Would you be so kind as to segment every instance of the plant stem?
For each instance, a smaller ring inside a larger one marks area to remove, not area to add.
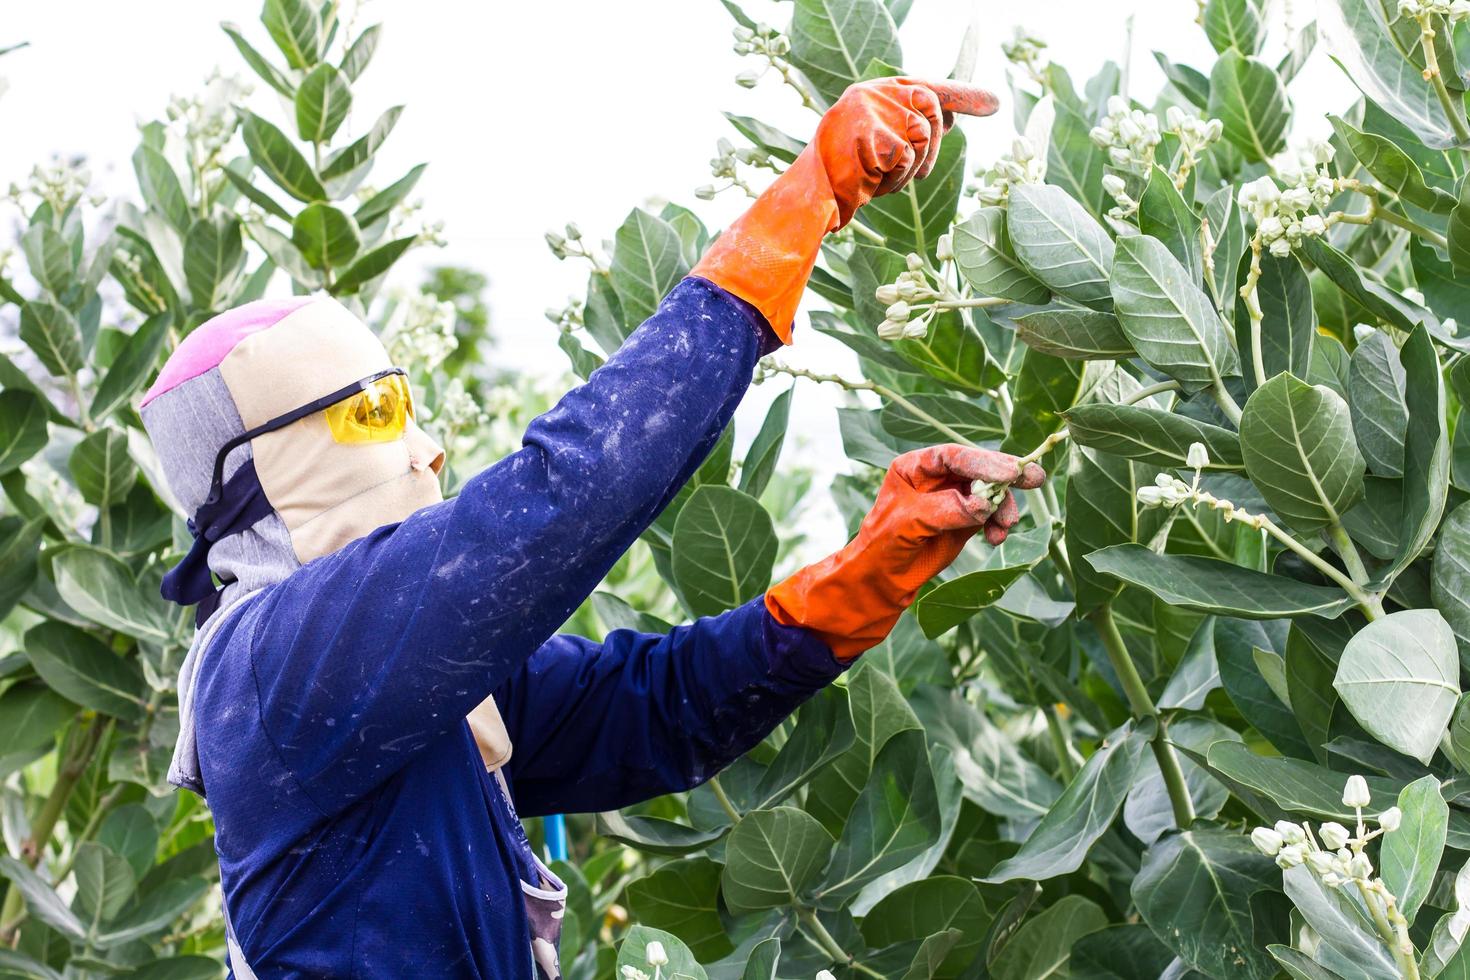
[[[998,297],[990,297],[974,297],[962,299],[946,300],[937,300],[932,305],[939,309],[985,308],[1006,305],[1014,301]]]
[[[1350,595],[1357,603],[1370,621],[1383,617],[1381,602],[1376,596],[1371,595],[1359,584],[1329,563],[1267,518],[1261,517],[1261,528],[1321,572]],[[1356,555],[1349,540],[1349,548]]]
[[[743,817],[719,782],[718,776],[712,776],[708,782],[717,800],[731,819],[733,824],[738,824]]]
[[[1131,406],[1160,393],[1179,390],[1180,386],[1176,380],[1167,380],[1142,388],[1119,403],[1126,406]]]
[[[868,227],[861,222],[854,220],[847,225],[855,234],[861,237],[867,238],[869,241],[879,245],[886,245],[887,241],[885,236],[878,232]]]
[[[1195,818],[1194,807],[1174,748],[1167,740],[1165,723],[1146,688],[1116,624],[1109,600],[1092,614],[1112,666],[1121,683],[1135,719],[1154,718],[1158,726],[1151,747],[1162,774],[1177,827],[1187,829]]]
[[[772,364],[770,370],[819,382],[833,383],[851,391],[870,391],[901,406],[922,421],[931,425],[956,443],[972,448],[982,448],[977,444],[923,410],[901,394],[883,385],[866,380],[856,381],[835,375],[826,375],[782,364]]]
[[[1260,306],[1257,288],[1261,273],[1261,241],[1258,234],[1251,241],[1251,261],[1247,278],[1240,290],[1239,294],[1246,305],[1250,320],[1250,337],[1253,372],[1255,376],[1257,387],[1264,385],[1267,379],[1265,375],[1262,341],[1262,326],[1264,314]]]
[[[1238,428],[1240,423],[1242,413],[1240,407],[1225,388],[1222,381],[1218,380],[1210,388],[1211,395],[1230,421]]]
[[[1423,238],[1442,249],[1446,249],[1448,245],[1446,237],[1402,215],[1383,206],[1375,201],[1371,213],[1372,217],[1379,219],[1417,235]]]
[[[800,922],[811,932],[812,937],[823,950],[837,962],[880,980],[884,980],[884,975],[859,962],[843,950],[840,945],[820,921],[813,910],[801,907],[797,912]]]
[[[1339,521],[1333,521],[1326,529],[1328,540],[1344,563],[1353,582],[1365,592],[1369,577],[1357,548]],[[1364,611],[1371,621],[1383,616],[1381,598],[1368,592],[1372,609],[1365,607]]]
[[[1425,13],[1420,18],[1422,44],[1425,60],[1424,78],[1430,81],[1443,108],[1455,132],[1457,139],[1462,143],[1470,141],[1470,130],[1463,116],[1463,107],[1455,99],[1448,90],[1441,73],[1434,44],[1435,33],[1431,14]]]
[[[1065,784],[1075,776],[1077,769],[1074,761],[1071,756],[1069,741],[1063,730],[1054,704],[1049,703],[1041,705],[1041,710],[1045,718],[1053,750],[1058,759],[1061,781]]]

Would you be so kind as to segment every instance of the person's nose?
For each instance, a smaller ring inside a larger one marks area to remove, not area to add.
[[[403,435],[408,448],[410,466],[417,473],[429,468],[436,476],[441,470],[445,460],[445,452],[441,447],[410,419]]]

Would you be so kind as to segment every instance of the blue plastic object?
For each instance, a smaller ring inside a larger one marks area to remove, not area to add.
[[[546,847],[550,861],[566,861],[568,854],[568,843],[564,816],[560,814],[548,815],[544,820],[544,828],[546,840]]]

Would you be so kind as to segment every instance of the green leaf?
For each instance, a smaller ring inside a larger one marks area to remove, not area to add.
[[[1245,405],[1240,428],[1246,471],[1272,510],[1294,530],[1309,534],[1341,519],[1341,515],[1362,496],[1365,465],[1353,435],[1350,410],[1341,397],[1327,387],[1308,384],[1289,374],[1279,374],[1254,391]]]
[[[1148,591],[1168,603],[1206,613],[1250,619],[1268,619],[1304,615],[1334,618],[1353,605],[1353,600],[1337,588],[1312,585],[1291,578],[1248,569],[1223,560],[1194,556],[1160,555],[1139,544],[1121,544],[1086,555],[1085,559],[1096,571],[1109,574]],[[1069,525],[1076,520],[1077,510],[1069,508]]]
[[[77,891],[73,904],[77,912],[96,923],[109,921],[120,912],[137,887],[137,881],[132,868],[124,858],[105,846],[93,841],[84,841],[78,846],[74,863]]]
[[[740,472],[739,489],[754,498],[759,498],[771,479],[781,452],[787,430],[793,386],[780,394],[774,399],[757,434],[746,453]]]
[[[1456,196],[1426,183],[1423,173],[1411,157],[1390,140],[1384,137],[1356,129],[1337,116],[1328,116],[1334,129],[1353,154],[1380,184],[1410,204],[1431,212],[1449,214],[1456,205]]]
[[[1278,944],[1270,944],[1266,948],[1293,980],[1343,980],[1339,975],[1316,962],[1308,955],[1296,949]]]
[[[184,273],[194,305],[207,310],[218,309],[227,304],[246,262],[241,224],[238,218],[229,214],[219,214],[212,218],[198,220],[189,227],[184,244]]]
[[[1153,56],[1170,84],[1182,95],[1199,110],[1207,110],[1209,95],[1209,78],[1194,68],[1172,62],[1163,52],[1153,51]]]
[[[1456,638],[1462,663],[1470,662],[1470,502],[1454,508],[1444,523],[1433,559],[1431,581],[1431,594],[1434,605],[1450,625]]]
[[[135,151],[132,160],[140,191],[145,202],[163,214],[174,228],[181,234],[187,231],[193,219],[191,206],[176,172],[161,151],[146,143],[141,143]]]
[[[39,552],[45,519],[44,515],[28,519],[13,515],[0,518],[0,621],[5,618],[29,589],[36,578]]]
[[[1398,908],[1411,925],[1431,890],[1444,849],[1449,817],[1448,807],[1442,797],[1438,778],[1426,775],[1405,787],[1398,796],[1397,804],[1403,815],[1399,829],[1383,836],[1379,860],[1379,871],[1388,890],[1398,899]]]
[[[1064,413],[1069,432],[1076,443],[1106,453],[1163,467],[1186,468],[1189,446],[1196,442],[1203,443],[1209,453],[1209,470],[1235,470],[1244,467],[1240,439],[1234,431],[1168,411],[1137,405],[1123,405],[1095,402],[1075,406]]]
[[[1304,256],[1345,293],[1372,314],[1406,332],[1412,332],[1421,321],[1436,324],[1438,320],[1432,312],[1383,284],[1373,273],[1363,268],[1327,242],[1324,237],[1309,236],[1302,240],[1300,247]]]
[[[257,75],[280,94],[290,99],[294,95],[292,82],[283,72],[272,64],[252,46],[246,41],[239,27],[231,22],[223,22],[221,26],[246,62]]]
[[[834,843],[831,837],[813,817],[792,806],[749,812],[731,832],[726,842],[726,863],[722,879],[722,893],[731,910],[740,913],[799,904],[818,879],[832,852]]]
[[[893,65],[902,64],[902,57],[894,20],[881,0],[797,0],[790,30],[792,63],[809,79],[819,94],[829,102],[835,102],[849,85],[865,78],[868,65],[874,60]]]
[[[1146,925],[1138,924],[1113,925],[1080,938],[1073,944],[1070,962],[1070,975],[1088,980],[1132,980],[1136,978],[1165,976],[1175,957],[1173,951],[1162,945]]]
[[[1274,977],[1277,969],[1255,939],[1250,908],[1252,896],[1261,889],[1274,887],[1276,871],[1270,859],[1259,853],[1245,835],[1221,829],[1198,829],[1166,835],[1149,849],[1131,887],[1132,900],[1155,935],[1178,954],[1186,965],[1208,976],[1263,980]]]
[[[1470,273],[1470,180],[1461,180],[1459,187],[1459,194],[1455,208],[1451,211],[1447,224],[1447,251],[1453,271],[1462,276]]]
[[[1373,622],[1353,636],[1343,653],[1333,685],[1348,708],[1365,729],[1388,747],[1429,763],[1449,722],[1459,695],[1459,664],[1453,631],[1438,611],[1417,609],[1395,612]]]
[[[153,867],[159,841],[159,832],[153,816],[144,806],[137,804],[125,804],[107,814],[98,831],[97,840],[126,859],[136,876],[140,881]]]
[[[888,247],[905,252],[916,252],[934,258],[940,236],[950,231],[965,179],[964,167],[966,148],[962,131],[955,127],[944,137],[933,170],[923,180],[912,180],[899,191],[875,199],[856,213],[858,219],[885,237]],[[842,0],[819,0],[819,2],[842,2]]]
[[[30,301],[21,306],[19,335],[52,376],[73,375],[80,371],[84,365],[82,334],[76,319],[67,309],[41,301]]]
[[[1300,915],[1322,940],[1316,951],[1316,958],[1336,972],[1364,980],[1387,980],[1401,976],[1390,952],[1382,943],[1360,899],[1343,889],[1328,887],[1303,864],[1285,872],[1282,879],[1285,891]]]
[[[925,337],[914,339],[901,339],[893,342],[892,347],[908,362],[942,383],[948,388],[977,393],[985,390],[988,383],[995,383],[996,369],[987,357],[985,339],[960,311],[944,311],[933,320]]]
[[[139,638],[161,643],[172,642],[172,614],[166,611],[155,589],[150,596],[142,591],[126,564],[104,551],[84,546],[72,546],[54,556],[53,567],[56,587],[62,599],[80,615],[102,626]]]
[[[634,209],[616,232],[611,277],[626,323],[636,326],[652,315],[661,300],[688,272],[688,265],[683,261],[679,235],[671,225],[641,209]]]
[[[905,395],[906,404],[885,399],[880,416],[882,428],[897,439],[930,444],[968,441],[981,443],[997,439],[1005,433],[995,409],[976,401],[944,395]]]
[[[941,583],[921,596],[914,605],[914,614],[926,637],[935,638],[969,619],[982,609],[992,605],[1003,596],[1012,583],[1027,572],[1031,564],[984,569],[955,577]]]
[[[323,26],[315,7],[307,0],[266,0],[261,20],[292,68],[308,71],[319,60],[323,44]]]
[[[1007,211],[1007,230],[1018,261],[1036,279],[1056,293],[1085,306],[1106,310],[1113,305],[1108,283],[1114,262],[1114,244],[1098,222],[1060,187],[1041,184],[1020,184],[1011,189]]]
[[[82,706],[126,720],[136,721],[142,719],[145,686],[142,674],[135,661],[123,658],[86,632],[61,622],[48,621],[31,628],[25,635],[26,653],[36,671],[57,693]]]
[[[46,446],[48,437],[46,405],[41,397],[29,391],[11,388],[0,392],[0,474],[10,473]]]
[[[335,197],[343,197],[363,174],[382,144],[392,132],[403,110],[403,106],[392,106],[380,115],[366,134],[344,148],[332,153],[324,163],[321,173],[322,179],[332,183]]]
[[[672,933],[687,944],[692,954],[702,960],[718,959],[729,954],[734,948],[726,934],[719,915],[718,898],[722,866],[706,857],[700,856],[670,862],[659,867],[651,874],[632,882],[627,889],[628,902],[634,918],[640,924]]]
[[[18,951],[0,947],[0,975],[10,980],[63,980],[62,974]]]
[[[372,25],[359,34],[342,58],[341,69],[349,81],[356,81],[366,69],[374,56],[381,37],[381,25]]]
[[[70,456],[68,466],[79,491],[87,502],[102,507],[108,507],[119,502],[125,498],[136,480],[138,471],[128,452],[127,437],[119,430],[104,426],[77,443]]]
[[[710,830],[699,830],[664,818],[623,814],[618,811],[608,811],[596,814],[595,826],[597,834],[640,850],[658,854],[681,855],[704,849],[725,835],[727,827]]]
[[[1225,139],[1239,149],[1249,162],[1264,161],[1284,149],[1286,131],[1291,113],[1291,104],[1281,77],[1266,63],[1230,49],[1222,54],[1211,72],[1208,115],[1223,121]]]
[[[1202,25],[1209,40],[1216,52],[1223,53],[1232,49],[1246,56],[1258,54],[1265,31],[1261,10],[1256,0],[1209,0],[1202,13]]]
[[[923,731],[905,731],[892,736],[875,758],[868,781],[855,803],[823,876],[823,883],[815,898],[824,907],[840,907],[870,882],[901,867],[928,849],[938,835],[940,824],[938,802]]]
[[[1002,883],[1019,879],[1046,880],[1081,868],[1090,847],[1106,831],[1121,808],[1157,727],[1152,719],[1131,722],[1110,734],[1084,765],[1015,855],[997,864],[985,882]]]
[[[870,947],[881,948],[899,943],[922,940],[937,931],[956,928],[964,938],[945,957],[941,975],[955,975],[969,964],[981,947],[985,930],[991,917],[975,885],[965,878],[938,875],[907,884],[891,893],[875,905],[864,917],[861,926],[864,938]]]
[[[402,178],[375,194],[362,204],[354,214],[354,218],[360,228],[364,228],[383,218],[410,193],[427,167],[427,164],[419,164],[412,168]]]
[[[739,115],[727,111],[722,113],[734,128],[759,148],[770,154],[774,158],[788,164],[793,163],[807,144],[753,117]]]
[[[94,421],[102,421],[127,402],[131,397],[151,376],[168,337],[173,316],[166,312],[150,317],[136,329],[113,360],[97,388],[89,408]]]
[[[1078,617],[1085,616],[1118,593],[1121,584],[1105,574],[1099,574],[1084,558],[1108,546],[1149,541],[1162,524],[1163,511],[1143,509],[1134,495],[1137,487],[1151,483],[1159,471],[1150,465],[1079,447],[1072,453],[1066,486],[1065,509],[1068,518],[1065,527],[1065,542],[1072,558]]]
[[[416,236],[406,236],[392,241],[361,255],[332,286],[331,291],[334,296],[348,295],[359,290],[363,286],[385,274],[402,255],[417,242]]]
[[[741,605],[764,592],[769,585],[778,542],[769,513],[752,497],[728,486],[707,485],[698,487],[681,508],[674,525],[672,572],[677,587],[694,616],[713,615]]]
[[[1035,304],[1046,303],[1052,294],[1047,287],[1031,277],[1015,257],[1006,227],[1006,210],[998,207],[986,207],[978,210],[965,221],[955,225],[953,231],[953,245],[956,267],[978,295],[1005,298],[1021,303]]]
[[[1376,475],[1389,477],[1403,476],[1404,446],[1408,417],[1405,401],[1405,377],[1398,350],[1385,332],[1375,331],[1358,344],[1352,355],[1348,387],[1352,422],[1358,446],[1368,465]]]
[[[9,879],[23,898],[32,916],[59,932],[68,939],[79,942],[88,934],[84,925],[48,883],[36,872],[21,862],[9,856],[0,856],[0,874]]]
[[[1206,756],[1210,770],[1233,785],[1260,793],[1285,811],[1304,814],[1320,819],[1347,823],[1355,820],[1354,811],[1341,803],[1346,776],[1305,760],[1257,755],[1241,742],[1222,740],[1210,744]],[[1402,783],[1375,776],[1366,776],[1370,791],[1375,798],[1395,798],[1401,789]],[[1245,798],[1240,791],[1235,795]]]
[[[1289,85],[1296,77],[1315,49],[1318,38],[1317,24],[1314,20],[1298,30],[1296,38],[1291,48],[1278,64],[1276,70],[1285,84]]]
[[[1029,452],[1062,426],[1061,413],[1075,405],[1084,395],[1089,374],[1095,380],[1097,372],[1088,372],[1085,362],[1063,359],[1029,349],[1024,352],[1020,368],[1013,382],[1014,402],[1010,428],[1001,447],[1004,451],[1019,455]]]
[[[1156,164],[1139,199],[1138,225],[1141,232],[1162,242],[1188,272],[1192,282],[1200,282],[1203,272],[1202,245],[1200,231],[1201,219],[1185,201],[1176,187],[1173,178]]]
[[[1046,978],[1067,976],[1069,960],[1074,943],[1082,937],[1102,930],[1108,923],[1106,914],[1092,901],[1075,894],[1064,897],[1020,926],[990,963],[989,975],[996,980],[1040,980]]]
[[[353,101],[348,76],[336,67],[324,63],[318,65],[305,75],[295,96],[295,117],[300,138],[309,142],[321,144],[329,142],[349,113]]]
[[[1084,116],[1085,109],[1074,109],[1059,101],[1047,151],[1047,179],[1080,204],[1095,219],[1102,214],[1105,194],[1101,182],[1106,167],[1106,157],[1091,140],[1089,134],[1093,124],[1091,115]]]
[[[172,879],[145,894],[138,903],[107,925],[107,930],[91,937],[91,945],[101,949],[107,949],[143,938],[173,925],[184,912],[196,903],[212,885],[203,878]]]
[[[1407,128],[1428,147],[1444,150],[1457,142],[1444,109],[1420,69],[1401,48],[1399,38],[1385,18],[1396,16],[1396,8],[1385,8],[1374,0],[1336,0],[1319,10],[1319,24],[1327,49],[1349,79],[1375,105]]]
[[[284,134],[270,122],[248,111],[241,110],[244,121],[241,132],[252,160],[269,178],[294,198],[306,203],[327,199],[327,193],[308,162]]]
[[[1014,319],[1018,337],[1030,348],[1052,356],[1088,360],[1115,360],[1135,356],[1135,351],[1115,315],[1066,304],[1057,304],[1025,314]]]
[[[1433,538],[1446,504],[1449,480],[1449,448],[1445,418],[1445,391],[1438,359],[1426,326],[1421,325],[1413,330],[1399,353],[1406,381],[1405,402],[1408,413],[1404,460],[1403,506],[1398,555],[1379,575],[1379,582],[1390,582],[1424,551]]]
[[[836,687],[829,687],[803,705],[798,714],[796,726],[771,763],[766,767],[753,791],[750,809],[764,809],[779,803],[804,784],[817,772],[852,746],[855,737],[846,691]]]
[[[1313,340],[1318,332],[1309,277],[1295,256],[1277,258],[1267,253],[1261,257],[1261,273],[1257,287],[1257,297],[1262,312],[1261,339],[1264,373],[1267,379],[1285,371],[1299,377],[1309,377]],[[1243,300],[1237,297],[1235,317],[1235,335],[1242,362],[1241,369],[1248,393],[1256,388],[1253,352],[1250,333],[1250,317]]]
[[[1328,761],[1324,747],[1331,737],[1332,720],[1338,701],[1332,682],[1341,654],[1341,648],[1325,649],[1310,639],[1300,626],[1294,624],[1289,633],[1283,662],[1287,696],[1284,700],[1289,705],[1318,762]]]
[[[361,235],[354,219],[334,206],[322,203],[315,203],[303,209],[292,223],[292,240],[308,264],[319,269],[346,267],[357,254],[362,244]]]
[[[1120,324],[1140,356],[1151,365],[1178,380],[1186,391],[1198,391],[1239,372],[1239,361],[1224,324],[1208,297],[1190,280],[1188,273],[1160,241],[1142,234],[1120,240],[1112,270],[1112,295]]]
[[[299,250],[287,237],[261,221],[251,221],[244,225],[246,231],[265,253],[272,264],[286,273],[294,283],[309,289],[318,289],[324,285],[323,277],[307,265]],[[403,239],[410,246],[414,239]]]
[[[76,714],[78,708],[40,681],[20,681],[8,687],[0,695],[0,745],[4,745],[7,753],[14,753],[48,745],[59,728]]]
[[[616,963],[617,975],[621,977],[626,966],[653,976],[653,968],[647,961],[647,946],[656,941],[661,943],[669,962],[660,968],[660,975],[671,980],[707,980],[707,974],[690,949],[676,936],[664,931],[642,925],[635,925],[630,928],[619,946]]]

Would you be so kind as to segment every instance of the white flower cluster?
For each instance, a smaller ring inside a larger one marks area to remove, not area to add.
[[[1024,135],[1013,139],[1011,152],[1000,157],[988,171],[976,173],[985,183],[972,191],[983,204],[989,206],[1000,205],[1007,202],[1011,185],[1026,183],[1042,183],[1046,173],[1046,160],[1038,156],[1034,145]]]
[[[1238,199],[1240,207],[1252,217],[1256,224],[1256,235],[1273,256],[1284,257],[1305,238],[1324,235],[1328,227],[1326,218],[1311,209],[1325,207],[1330,201],[1334,184],[1330,178],[1310,177],[1282,190],[1270,176],[1263,176],[1241,188]]]
[[[1017,24],[1010,42],[1002,42],[1001,46],[1004,57],[1011,62],[1028,69],[1034,74],[1038,71],[1043,61],[1043,51],[1047,46],[1046,42]]]
[[[1264,528],[1266,521],[1264,515],[1253,515],[1229,501],[1218,498],[1199,487],[1201,471],[1209,465],[1208,451],[1202,443],[1196,442],[1191,444],[1187,452],[1186,465],[1196,471],[1193,486],[1167,473],[1157,475],[1154,485],[1137,488],[1135,496],[1138,502],[1146,508],[1162,507],[1172,509],[1187,503],[1206,506],[1219,512],[1227,523],[1239,522],[1257,529]]]
[[[1127,183],[1123,178],[1115,174],[1107,174],[1101,179],[1105,192],[1115,201],[1115,206],[1108,211],[1109,216],[1115,219],[1124,219],[1136,212],[1141,204],[1127,193]]]
[[[1106,151],[1110,164],[1117,169],[1142,175],[1149,173],[1154,160],[1154,153],[1162,138],[1159,122],[1156,116],[1142,110],[1130,109],[1128,101],[1121,96],[1115,95],[1108,99],[1106,116],[1089,133],[1093,143]]]
[[[1188,112],[1177,106],[1171,106],[1166,110],[1165,117],[1166,131],[1176,134],[1180,139],[1182,148],[1189,156],[1194,157],[1220,139],[1223,134],[1223,122],[1218,119],[1205,120]]]
[[[190,149],[190,157],[201,164],[217,155],[231,139],[238,125],[238,116],[234,107],[245,99],[253,90],[253,86],[238,76],[223,76],[217,68],[206,80],[203,91],[191,97],[173,96],[166,109],[166,117],[172,123],[182,123],[183,135]]]
[[[879,286],[875,291],[877,301],[886,305],[885,319],[877,328],[878,337],[887,341],[922,338],[927,334],[930,315],[919,310],[915,304],[936,299],[940,296],[931,286],[921,256],[912,252],[907,258],[907,267],[894,282]],[[938,251],[942,260],[952,256],[952,238],[945,234],[938,245]]]
[[[583,234],[579,226],[573,222],[568,222],[564,227],[564,232],[548,231],[544,237],[549,249],[557,259],[562,260],[569,258],[586,258],[597,268],[603,267],[583,240]]]
[[[92,179],[91,171],[77,158],[73,160],[64,160],[58,156],[53,158],[51,164],[34,166],[24,185],[13,183],[9,186],[8,195],[16,204],[25,207],[27,196],[39,199],[49,204],[58,215],[66,212],[86,195]],[[95,207],[105,202],[105,195],[92,195],[88,200]]]
[[[789,70],[783,59],[790,53],[790,39],[779,31],[763,23],[757,23],[753,29],[738,24],[733,30],[735,53],[739,55],[759,55],[765,57],[769,66]],[[746,69],[737,74],[735,80],[738,85],[748,89],[757,86],[765,70]]]
[[[414,373],[419,370],[430,372],[445,360],[459,345],[455,332],[457,309],[451,301],[441,301],[425,292],[408,292],[397,296],[390,324],[386,347],[393,362],[402,366]]]
[[[756,147],[736,147],[728,140],[722,137],[717,140],[717,155],[709,160],[712,177],[729,181],[726,187],[741,187],[754,197],[754,192],[739,175],[738,164],[774,170],[778,169],[768,153]],[[695,196],[701,200],[712,200],[722,189],[712,184],[706,184],[696,189]]]
[[[1263,854],[1273,857],[1280,868],[1288,869],[1306,864],[1329,888],[1355,883],[1386,905],[1392,915],[1397,902],[1379,877],[1375,879],[1373,863],[1364,849],[1367,843],[1382,834],[1394,832],[1402,825],[1402,813],[1398,807],[1391,807],[1377,817],[1378,829],[1369,832],[1364,825],[1362,811],[1371,801],[1366,779],[1356,774],[1347,780],[1343,797],[1344,804],[1357,812],[1356,834],[1339,823],[1327,822],[1319,825],[1315,836],[1309,824],[1279,821],[1272,827],[1257,827],[1252,831],[1251,841]]]
[[[1419,19],[1434,15],[1446,17],[1452,24],[1470,19],[1470,0],[1399,0],[1398,7],[1400,14]]]

